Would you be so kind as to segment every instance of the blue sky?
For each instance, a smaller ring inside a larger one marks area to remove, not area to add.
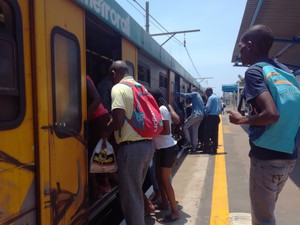
[[[222,84],[234,84],[238,79],[238,74],[244,75],[246,68],[242,67],[234,67],[231,61],[233,50],[237,37],[244,12],[246,0],[187,0],[183,1],[175,0],[148,0],[150,15],[170,32],[177,31],[200,29],[201,32],[185,33],[186,49],[177,41],[184,42],[184,34],[175,34],[177,40],[171,39],[163,46],[188,72],[196,78],[201,77],[214,77],[210,79],[205,79],[200,83],[204,87],[213,87],[215,92],[220,95],[222,94]],[[138,4],[145,8],[146,0],[117,0],[118,4],[122,6],[144,29],[145,27],[145,14],[142,8]],[[151,18],[150,19],[150,34],[166,32]],[[154,37],[157,42],[161,44],[167,40],[168,36]],[[192,60],[189,59],[188,52]]]

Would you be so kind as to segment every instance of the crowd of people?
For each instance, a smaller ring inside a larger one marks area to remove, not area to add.
[[[141,85],[134,80],[133,76],[129,74],[127,64],[123,61],[114,61],[110,67],[108,73],[109,76],[104,78],[100,83],[106,83],[106,85],[98,85],[98,92],[90,77],[87,75],[88,99],[89,143],[89,158],[95,146],[100,138],[106,138],[113,142],[115,152],[118,166],[117,178],[120,195],[121,206],[127,224],[143,224],[144,216],[149,214],[156,210],[166,210],[170,207],[171,213],[163,218],[163,222],[170,222],[179,219],[179,213],[175,197],[175,193],[170,179],[173,166],[177,158],[179,147],[178,138],[184,140],[183,147],[190,147],[190,152],[193,153],[200,150],[207,153],[216,154],[218,125],[220,119],[216,122],[212,119],[205,119],[212,117],[218,117],[221,112],[221,102],[219,97],[213,93],[211,88],[207,89],[206,96],[207,98],[206,107],[199,92],[196,88],[192,88],[190,93],[177,93],[177,96],[187,100],[187,108],[182,110],[177,104],[173,106],[167,103],[160,90],[149,90],[156,101],[162,118],[162,124],[163,128],[161,133],[155,137],[151,138],[141,136],[128,121],[126,118],[131,118],[134,109],[133,100],[134,97],[132,88],[124,83],[129,82],[135,85]],[[106,174],[97,175],[94,174],[90,176],[92,192],[96,197],[99,193],[97,189],[102,189],[109,186],[109,181]],[[152,181],[156,194],[151,201],[145,196],[142,189],[145,178],[148,171]],[[199,127],[202,122],[205,124],[203,130],[204,136],[202,149],[198,140],[199,132]],[[106,99],[101,101],[104,92],[108,92],[108,85],[111,85],[111,99]],[[211,126],[210,132],[205,132],[207,126]],[[100,90],[101,86],[105,86],[105,90]],[[187,112],[190,106],[191,112]],[[130,207],[127,205],[130,201]]]
[[[182,128],[184,132],[184,135],[180,134],[180,137],[184,139],[185,143],[181,146],[184,148],[190,148],[190,153],[195,153],[200,151],[203,153],[213,154],[217,154],[218,142],[218,138],[220,118],[220,114],[222,114],[223,106],[221,101],[221,97],[214,93],[212,88],[206,88],[205,93],[201,96],[199,92],[196,88],[192,88],[190,93],[177,93],[177,95],[187,100],[185,111],[186,118],[182,124]]]
[[[213,154],[217,154],[220,117],[224,112],[224,106],[219,95],[215,94],[212,88],[207,88],[202,96],[196,88],[191,88],[189,93],[176,92],[177,100],[172,106],[166,102],[160,90],[149,90],[156,101],[162,118],[162,132],[154,137],[145,137],[139,134],[128,121],[134,110],[133,100],[134,96],[132,88],[123,82],[128,82],[134,85],[140,85],[128,71],[125,61],[114,61],[109,69],[107,82],[112,82],[109,104],[106,110],[102,102],[97,103],[91,100],[100,97],[93,91],[88,91],[88,116],[91,126],[90,152],[99,138],[111,138],[111,134],[114,133],[113,139],[118,167],[118,182],[121,206],[127,225],[145,225],[144,217],[156,210],[172,210],[162,220],[162,222],[172,222],[180,218],[174,191],[171,172],[176,161],[179,148],[187,148],[191,154],[198,152]],[[246,71],[245,82],[245,96],[247,101],[253,108],[249,115],[242,115],[238,112],[231,111],[229,115],[230,122],[236,124],[250,124],[250,151],[249,156],[251,160],[250,185],[250,195],[252,210],[252,224],[258,225],[275,224],[274,209],[277,198],[295,164],[298,144],[293,143],[294,148],[292,153],[284,153],[277,150],[270,149],[254,144],[256,138],[264,133],[266,127],[275,124],[279,119],[279,114],[273,99],[263,78],[262,68],[256,65],[257,62],[265,62],[275,67],[288,71],[283,65],[268,58],[268,53],[272,45],[273,39],[272,33],[268,27],[261,25],[257,25],[247,30],[240,40],[240,47],[242,62],[251,67]],[[155,195],[151,202],[143,193],[143,184],[147,173],[151,174]],[[89,89],[95,89],[88,77],[87,84]],[[91,178],[92,183],[97,185],[97,180]],[[261,174],[269,174],[270,177],[262,177]],[[293,126],[287,121],[286,126]],[[185,108],[181,100],[185,100]],[[296,141],[297,131],[294,136]],[[93,136],[98,133],[98,138]]]

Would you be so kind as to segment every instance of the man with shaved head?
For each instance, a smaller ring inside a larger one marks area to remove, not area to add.
[[[235,111],[231,111],[229,117],[231,123],[238,124],[249,124],[249,137],[250,149],[249,156],[251,161],[250,170],[249,188],[251,203],[252,225],[276,225],[274,213],[275,206],[278,196],[285,184],[288,177],[295,165],[298,151],[297,134],[292,138],[292,153],[286,153],[272,147],[267,148],[262,146],[256,142],[260,137],[265,137],[265,135],[270,135],[265,138],[271,138],[272,134],[267,133],[269,127],[277,123],[282,115],[280,115],[272,96],[265,81],[262,65],[278,68],[290,73],[289,69],[282,64],[269,58],[269,51],[272,46],[273,40],[273,34],[270,28],[264,25],[256,25],[246,30],[242,36],[239,43],[242,64],[249,67],[245,74],[245,85],[244,92],[246,100],[251,105],[251,110],[250,115],[245,116]],[[285,127],[292,127],[296,125],[287,120]]]
[[[137,84],[133,77],[129,72],[127,65],[124,61],[114,61],[109,69],[109,75],[114,85],[111,92],[112,104],[112,115],[113,119],[107,129],[107,133],[114,131],[116,141],[119,145],[119,149],[116,153],[118,168],[119,186],[121,206],[127,225],[144,225],[144,206],[142,186],[145,179],[149,164],[154,154],[154,149],[152,146],[152,139],[143,137],[134,130],[125,118],[131,118],[134,108],[134,100],[133,91],[130,86],[120,83],[121,81],[129,82],[133,84]]]

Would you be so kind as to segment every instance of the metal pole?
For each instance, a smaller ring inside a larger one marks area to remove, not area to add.
[[[199,32],[200,30],[201,29],[196,29],[194,30],[187,30],[181,31],[169,32],[163,33],[151,34],[151,36],[155,36],[166,35],[175,34],[184,33],[195,32]]]
[[[149,21],[149,3],[147,0],[146,5],[146,32],[150,33],[149,32],[149,26],[150,28]]]

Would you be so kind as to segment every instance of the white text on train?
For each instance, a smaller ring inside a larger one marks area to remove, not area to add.
[[[103,0],[85,0],[85,4],[90,6],[93,10],[106,20],[110,21],[113,25],[119,29],[127,35],[130,36],[130,18],[128,14],[125,18],[120,15]]]

